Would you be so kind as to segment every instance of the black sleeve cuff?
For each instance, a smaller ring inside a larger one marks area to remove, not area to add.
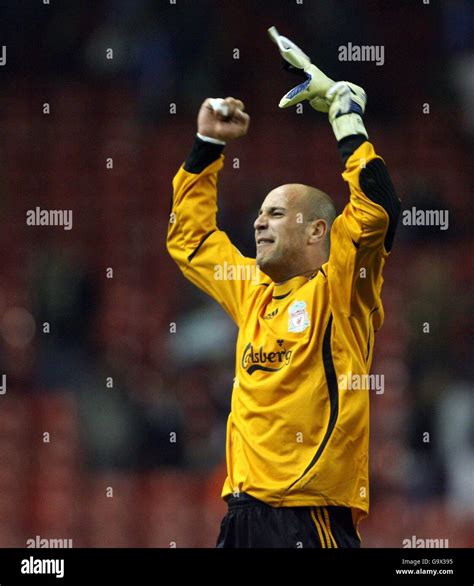
[[[219,158],[224,148],[224,145],[214,144],[203,140],[196,136],[192,149],[187,158],[184,164],[184,168],[187,172],[196,174],[200,173],[209,165]]]
[[[367,141],[366,137],[360,134],[356,134],[344,138],[338,142],[338,148],[343,160],[344,166],[348,159],[357,149],[362,144]]]

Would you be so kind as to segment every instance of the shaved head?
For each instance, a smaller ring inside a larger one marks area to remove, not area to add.
[[[331,227],[336,215],[335,207],[331,197],[324,192],[316,188],[302,184],[288,184],[282,187],[289,189],[296,204],[300,206],[304,221],[309,222],[319,219],[325,220],[329,228]],[[327,251],[329,252],[330,236],[330,230],[328,229],[326,236]]]
[[[286,184],[273,190],[266,196],[254,225],[257,247],[257,265],[275,281],[280,282],[297,275],[306,273],[319,268],[329,258],[330,230],[337,213],[331,198],[324,192],[316,188],[301,184]]]

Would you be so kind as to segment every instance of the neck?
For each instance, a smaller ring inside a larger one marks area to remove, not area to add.
[[[312,279],[319,270],[320,267],[316,267],[318,268],[308,270],[303,272],[297,273],[277,282],[275,282],[276,285],[280,285],[288,281],[289,280],[298,276],[303,276],[309,280]]]

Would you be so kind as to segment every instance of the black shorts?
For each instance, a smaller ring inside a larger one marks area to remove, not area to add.
[[[228,497],[228,511],[221,523],[221,527],[216,547],[221,548],[360,548],[360,541],[352,520],[351,508],[338,506],[310,507],[272,507],[242,492],[238,497]]]

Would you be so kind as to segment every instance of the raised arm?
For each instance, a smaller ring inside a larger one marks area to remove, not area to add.
[[[192,149],[188,157],[175,176],[173,182],[173,197],[167,237],[167,246],[168,252],[188,279],[219,302],[238,325],[242,306],[250,283],[248,278],[254,275],[255,271],[244,271],[245,267],[255,268],[255,260],[243,257],[224,232],[218,229],[216,221],[217,207],[217,174],[223,166],[224,158],[222,152],[226,143],[231,140],[245,135],[249,125],[249,116],[243,111],[244,107],[243,102],[228,97],[219,104],[209,98],[201,106],[198,117],[198,132]]]
[[[382,271],[385,261],[391,249],[400,210],[400,202],[396,195],[383,159],[377,155],[372,144],[360,135],[354,135],[340,141],[338,145],[346,160],[343,178],[349,184],[350,198],[342,213],[334,221],[331,233],[331,249],[328,267],[328,277],[332,300],[332,304],[348,316],[380,311],[379,316],[374,316],[377,330],[382,324],[383,316],[380,295],[383,282]]]
[[[380,296],[383,281],[382,272],[385,260],[391,249],[401,207],[383,159],[375,153],[374,146],[370,143],[362,118],[365,111],[366,95],[362,88],[346,81],[335,82],[314,65],[306,54],[288,38],[281,36],[273,26],[269,32],[286,63],[286,68],[299,72],[305,81],[289,91],[280,101],[280,107],[285,108],[306,100],[316,111],[327,112],[345,165],[343,179],[349,184],[350,198],[341,215],[336,218],[332,226],[330,256],[326,268],[332,306],[348,317],[358,314],[374,315],[374,325],[377,330],[383,322],[383,312]]]
[[[382,271],[386,258],[391,250],[400,211],[400,201],[396,194],[383,159],[377,154],[369,140],[362,118],[365,110],[366,96],[362,88],[346,82],[338,82],[328,91],[329,117],[345,166],[342,176],[349,186],[350,198],[342,213],[334,222],[331,233],[331,251],[328,268],[328,277],[333,304],[347,316],[380,312],[374,318],[376,329],[382,325],[383,315],[380,294],[383,281]]]

